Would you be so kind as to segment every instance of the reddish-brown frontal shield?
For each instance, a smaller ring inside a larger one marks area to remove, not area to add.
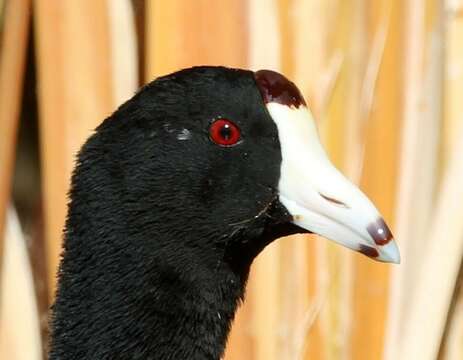
[[[254,73],[255,79],[265,103],[274,102],[292,107],[299,108],[300,105],[306,105],[305,101],[296,85],[281,74],[277,72],[269,70],[260,70]]]

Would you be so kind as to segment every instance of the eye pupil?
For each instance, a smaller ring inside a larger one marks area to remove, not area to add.
[[[218,119],[213,122],[210,127],[209,131],[210,139],[215,143],[221,146],[231,146],[236,144],[240,139],[240,131],[237,125],[231,121],[226,119]]]
[[[221,127],[220,132],[220,136],[225,140],[229,140],[232,136],[232,131],[229,124],[225,124]]]

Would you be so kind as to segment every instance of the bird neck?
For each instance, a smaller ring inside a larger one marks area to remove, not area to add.
[[[218,359],[222,356],[236,308],[243,297],[249,266],[240,266],[239,270],[231,268],[215,248],[197,246],[204,243],[204,234],[192,230],[184,232],[178,224],[169,224],[158,221],[151,225],[136,223],[145,217],[119,211],[126,206],[118,204],[119,200],[106,194],[82,192],[75,186],[72,194],[65,234],[63,259],[60,266],[57,293],[52,315],[50,360],[89,359]]]
[[[69,243],[82,241],[89,242],[96,239],[84,239],[68,238],[66,252],[61,266],[59,286],[53,312],[50,360],[85,359],[219,359],[222,355],[236,308],[243,296],[247,274],[237,274],[220,264],[212,271],[204,266],[193,255],[184,252],[180,254],[185,268],[179,268],[179,261],[172,261],[162,252],[148,261],[146,257],[132,250],[112,249],[110,256],[94,256],[80,248],[80,257]]]

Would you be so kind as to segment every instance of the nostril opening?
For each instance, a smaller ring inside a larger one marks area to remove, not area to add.
[[[389,243],[393,238],[393,236],[390,230],[387,225],[382,218],[378,218],[376,222],[374,222],[369,225],[368,224],[367,230],[370,235],[373,239],[376,244],[380,246],[383,246]]]
[[[326,200],[338,206],[340,206],[346,208],[350,208],[349,206],[341,201],[327,196],[321,193],[319,193],[320,196]]]

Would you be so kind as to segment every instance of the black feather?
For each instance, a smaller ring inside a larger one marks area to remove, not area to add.
[[[255,256],[275,237],[293,232],[291,228],[284,227],[289,215],[277,201],[276,190],[280,173],[281,156],[277,130],[264,105],[252,72],[218,67],[197,67],[160,78],[146,86],[101,124],[80,151],[73,176],[68,215],[65,231],[63,256],[58,275],[59,283],[51,323],[52,334],[50,360],[89,359],[219,359],[223,353],[227,337],[237,305],[243,298],[250,265]],[[208,125],[220,116],[234,121],[242,131],[242,142],[232,147],[220,147],[209,140]],[[179,134],[187,130],[188,140],[179,140]]]

